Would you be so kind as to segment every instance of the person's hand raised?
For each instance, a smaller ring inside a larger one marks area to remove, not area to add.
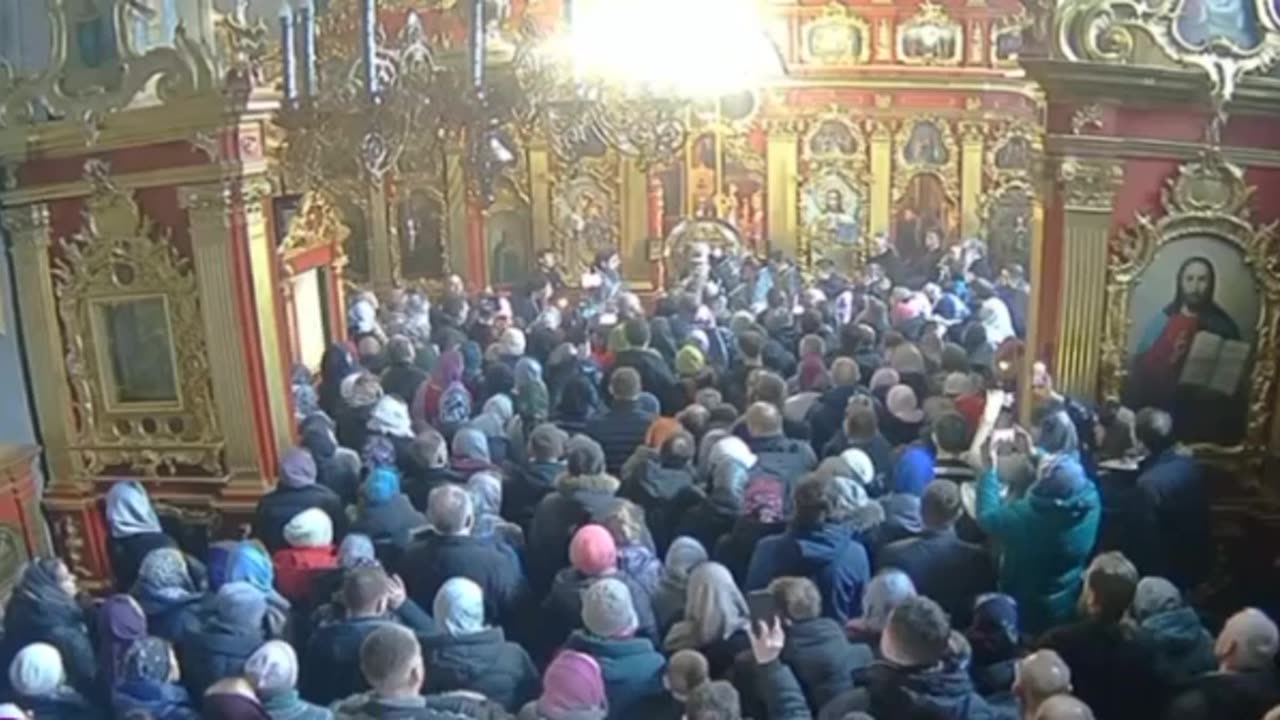
[[[780,655],[785,644],[786,635],[780,618],[775,616],[771,624],[760,622],[753,623],[750,633],[750,637],[753,656],[758,664],[765,665],[777,659]]]
[[[398,610],[407,600],[407,591],[403,580],[397,575],[391,575],[388,579],[386,593],[388,609],[392,611]]]

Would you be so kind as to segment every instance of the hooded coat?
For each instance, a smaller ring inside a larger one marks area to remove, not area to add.
[[[609,719],[614,720],[639,720],[647,716],[643,712],[653,700],[664,695],[663,676],[666,660],[649,639],[641,638],[603,638],[583,630],[575,630],[565,644],[566,648],[594,657],[600,666],[609,702]]]
[[[864,673],[865,685],[845,693],[823,707],[818,720],[835,720],[855,711],[865,712],[876,718],[902,719],[907,718],[929,718],[933,720],[1013,720],[1018,717],[1016,710],[999,708],[989,704],[975,692],[968,674],[959,667],[904,668],[882,662],[871,665]]]
[[[524,596],[526,587],[522,570],[515,554],[498,540],[467,535],[442,535],[429,531],[424,537],[410,546],[401,559],[399,571],[410,597],[423,607],[430,607],[438,591],[451,577],[467,577],[483,589],[486,619],[491,624],[500,624],[512,618]]]
[[[530,458],[524,463],[509,468],[509,478],[504,487],[502,509],[502,516],[528,530],[535,511],[542,499],[555,490],[557,478],[564,474],[567,466],[562,462],[539,462]]]
[[[1067,459],[1055,472],[1077,475],[1071,481],[1057,484],[1066,488],[1066,492],[1057,492],[1042,480],[1035,483],[1024,497],[1002,505],[999,495],[999,481],[993,469],[983,472],[978,485],[977,520],[982,530],[1001,543],[1003,552],[998,573],[999,589],[1017,599],[1023,631],[1034,634],[1069,621],[1074,617],[1083,579],[1084,569],[1095,543],[1100,515],[1100,502],[1096,486],[1085,478],[1078,464]]]
[[[829,618],[821,617],[793,622],[787,627],[785,644],[780,657],[795,673],[810,706],[818,709],[834,698],[853,687],[854,673],[872,663],[876,656],[869,646],[850,642],[842,626]]]
[[[319,508],[327,514],[332,522],[334,539],[340,539],[346,533],[347,519],[343,502],[336,492],[325,486],[317,483],[317,467],[309,452],[298,450],[288,454],[282,464],[280,481],[275,490],[263,496],[259,501],[253,524],[253,536],[260,540],[271,554],[288,546],[283,537],[284,526],[301,512],[310,508]]]
[[[823,600],[823,615],[841,623],[862,614],[861,596],[871,576],[869,559],[865,548],[851,536],[849,529],[841,525],[826,524],[818,527],[794,527],[783,534],[761,540],[749,564],[745,586],[747,590],[763,589],[775,578],[785,576],[808,577],[816,583]]]
[[[664,552],[671,540],[676,522],[687,508],[682,502],[691,497],[683,492],[694,485],[694,470],[688,465],[677,467],[668,467],[662,463],[658,452],[650,448],[641,446],[623,466],[622,484],[618,495],[635,503],[644,510],[646,524],[652,535],[658,552]]]
[[[480,693],[513,712],[538,695],[540,688],[540,678],[527,652],[521,646],[507,641],[501,628],[486,628],[478,632],[457,636],[447,633],[440,633],[422,638],[424,658],[429,669],[424,690],[427,694],[464,690]]]
[[[574,532],[583,525],[601,522],[617,508],[622,500],[615,495],[621,485],[613,475],[601,473],[575,476],[564,474],[556,480],[556,490],[543,498],[535,510],[526,544],[530,583],[535,593],[541,595],[546,593],[559,570],[569,565],[568,548]]]
[[[1182,684],[1216,668],[1217,662],[1214,652],[1214,638],[1206,631],[1194,609],[1187,607],[1180,607],[1143,618],[1139,622],[1138,641],[1147,646],[1153,660],[1157,677],[1164,686],[1171,687]]]

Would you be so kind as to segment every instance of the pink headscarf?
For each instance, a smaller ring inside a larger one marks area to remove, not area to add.
[[[538,708],[543,716],[554,718],[564,717],[579,712],[607,708],[607,700],[601,668],[592,656],[573,651],[563,651],[548,666],[543,677],[543,693],[537,702]]]
[[[617,568],[617,549],[613,537],[605,527],[595,524],[590,524],[582,527],[576,532],[571,541],[569,553],[572,566],[586,576],[599,576]]]

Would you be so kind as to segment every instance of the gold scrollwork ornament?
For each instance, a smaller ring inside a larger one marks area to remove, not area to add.
[[[871,46],[870,27],[867,21],[853,13],[851,9],[837,2],[830,2],[824,9],[821,15],[802,25],[801,34],[802,38],[801,57],[805,64],[827,67],[850,66],[864,64],[870,60]]]
[[[895,136],[895,156],[897,168],[893,174],[893,196],[896,202],[903,198],[913,177],[920,174],[932,175],[940,180],[949,199],[954,202],[959,198],[959,167],[960,152],[952,127],[944,118],[937,116],[913,116],[900,124]]]
[[[1280,222],[1258,225],[1251,220],[1249,206],[1254,189],[1246,184],[1242,168],[1225,161],[1216,149],[1199,160],[1182,165],[1162,193],[1163,216],[1138,215],[1133,225],[1113,241],[1109,258],[1100,363],[1100,387],[1104,396],[1118,396],[1126,381],[1128,370],[1127,350],[1130,327],[1130,307],[1133,291],[1160,248],[1183,239],[1209,238],[1229,244],[1243,254],[1244,265],[1252,274],[1260,299],[1254,335],[1252,369],[1246,376],[1248,404],[1243,440],[1234,445],[1201,444],[1192,447],[1217,455],[1262,452],[1267,442],[1268,424],[1272,419],[1272,393],[1277,363],[1277,335],[1280,319]]]
[[[909,65],[952,66],[961,64],[965,50],[963,26],[948,15],[944,6],[926,0],[920,6],[917,14],[898,25],[896,41],[897,58],[901,63]]]

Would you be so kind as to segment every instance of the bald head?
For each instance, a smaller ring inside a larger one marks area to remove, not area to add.
[[[1046,699],[1040,706],[1033,717],[1033,720],[1094,720],[1094,714],[1087,704],[1073,696],[1065,694],[1059,694]]]
[[[1239,672],[1260,669],[1270,666],[1280,646],[1280,634],[1275,623],[1257,608],[1246,608],[1232,616],[1224,626],[1215,643],[1215,652],[1222,671]]]
[[[745,416],[748,431],[752,438],[760,438],[780,436],[783,432],[781,415],[774,405],[763,402],[756,402],[749,407]]]
[[[1033,717],[1040,705],[1052,696],[1070,693],[1072,688],[1069,667],[1054,650],[1041,650],[1028,655],[1017,664],[1013,691],[1023,709],[1023,717]]]

